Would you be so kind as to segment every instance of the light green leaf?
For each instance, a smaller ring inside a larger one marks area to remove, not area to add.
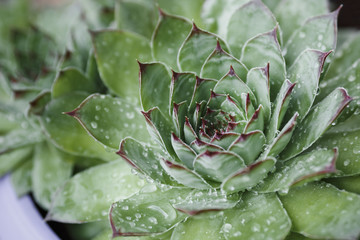
[[[170,104],[172,105],[174,103],[179,104],[182,102],[186,101],[186,103],[190,103],[192,98],[193,98],[194,90],[197,84],[197,77],[192,73],[179,73],[173,72],[173,74],[171,82]]]
[[[223,223],[223,212],[215,212],[211,211],[187,218],[186,221],[182,222],[176,226],[174,230],[172,235],[171,240],[178,240],[189,239],[206,240],[212,239],[221,240],[225,240],[224,234],[221,231]],[[201,231],[198,230],[201,229]]]
[[[31,175],[33,166],[33,162],[31,158],[28,159],[28,160],[20,164],[17,168],[13,170],[11,174],[11,178],[12,186],[14,187],[16,194],[19,198],[26,194],[30,192],[32,188]]]
[[[36,145],[33,157],[33,169],[31,175],[32,188],[34,197],[36,202],[45,209],[49,209],[51,205],[51,202],[59,186],[63,185],[65,181],[69,179],[72,173],[73,165],[73,156],[64,153],[60,153],[55,147],[47,143],[41,143]]]
[[[93,94],[84,100],[76,109],[66,114],[74,117],[94,139],[108,147],[110,147],[113,151],[118,149],[121,140],[127,136],[131,136],[145,142],[147,142],[150,138],[146,130],[146,125],[143,117],[140,113],[140,110],[132,104],[120,98],[117,98],[106,95]]]
[[[155,5],[153,0],[150,1],[148,0],[135,1],[131,0],[122,0],[120,1],[116,1],[115,20],[119,29],[124,30],[130,31],[141,35],[145,37],[150,39],[157,22],[158,16]]]
[[[249,192],[243,193],[242,201],[236,208],[225,211],[225,216],[223,228],[222,229],[227,240],[248,239],[258,240],[269,239],[282,239],[289,233],[291,226],[291,221],[278,198],[275,194],[257,194]]]
[[[284,0],[279,3],[275,9],[274,13],[283,31],[283,38],[285,43],[287,42],[293,32],[301,26],[308,18],[319,15],[328,13],[328,6],[329,4],[327,0],[319,0],[315,3],[311,0],[304,0],[300,1],[294,0]]]
[[[219,182],[221,182],[230,175],[245,168],[245,164],[242,158],[231,152],[216,152],[206,151],[197,156],[194,162],[194,168],[196,172],[200,173],[204,178]]]
[[[323,52],[326,52],[335,49],[336,45],[337,31],[337,17],[340,9],[328,14],[314,17],[309,19],[299,28],[295,31],[286,44],[284,52],[286,61],[288,66],[292,65],[297,57],[306,49],[317,49]]]
[[[278,161],[278,163],[275,172],[269,174],[267,178],[259,185],[255,187],[254,191],[265,192],[275,192],[280,191],[284,193],[287,193],[290,187],[295,184],[308,178],[319,177],[317,178],[324,177],[328,174],[336,171],[335,166],[338,153],[336,149],[331,150],[316,150],[299,156],[287,161]]]
[[[291,117],[295,112],[299,112],[299,119],[303,119],[308,113],[313,104],[318,91],[319,80],[320,76],[325,60],[329,53],[325,53],[320,51],[309,49],[311,50],[306,50],[298,57],[293,65],[288,69],[289,78],[292,83],[296,83],[296,85],[292,92],[288,111],[286,116]]]
[[[312,108],[308,115],[299,123],[292,136],[291,140],[286,148],[286,150],[282,153],[280,158],[285,160],[297,155],[307,149],[318,139],[319,139],[331,124],[351,100],[346,91],[342,88],[337,88],[321,102]]]
[[[280,197],[281,200],[293,223],[293,231],[303,234],[312,238],[355,239],[360,235],[360,196],[358,195],[338,190],[330,184],[326,184],[321,182],[314,182],[301,187],[295,188],[286,195]]]
[[[265,143],[265,138],[264,134],[260,131],[253,131],[246,134],[241,134],[241,136],[235,141],[231,145],[228,150],[235,153],[241,157],[246,165],[252,164],[261,152]]]
[[[3,102],[7,102],[12,100],[13,98],[13,94],[9,83],[1,71],[0,73],[0,100]]]
[[[161,11],[160,19],[154,32],[152,38],[152,52],[155,59],[156,60],[164,62],[170,67],[176,71],[178,70],[177,62],[177,58],[178,52],[182,44],[190,32],[192,27],[191,23],[186,19],[176,16],[169,15]]]
[[[261,67],[269,63],[270,73],[270,84],[269,84],[271,99],[274,100],[276,95],[279,91],[282,84],[285,79],[286,71],[285,61],[282,55],[281,50],[279,43],[277,39],[277,35],[278,27],[275,27],[272,31],[258,35],[253,38],[248,40],[245,44],[242,50],[241,60],[248,68]],[[246,80],[249,82],[249,79]]]
[[[174,180],[183,185],[190,188],[201,189],[208,189],[212,188],[200,175],[195,172],[194,172],[179,164],[166,160],[160,160],[161,165],[168,175],[171,176]]]
[[[101,77],[107,87],[113,92],[124,98],[137,99],[138,93],[138,65],[136,60],[143,62],[147,61],[151,61],[151,56],[150,45],[147,39],[129,32],[115,31],[101,31],[99,32],[94,32],[92,35],[96,58],[100,74]]]
[[[295,85],[288,80],[285,80],[282,85],[278,94],[277,95],[272,111],[273,111],[271,119],[266,133],[267,141],[270,142],[276,135],[277,130],[280,128],[283,118],[284,117],[288,107],[288,105],[290,101],[290,96],[293,89]]]
[[[68,181],[58,193],[55,197],[50,210],[46,218],[48,220],[54,220],[62,222],[75,223],[87,222],[107,219],[109,212],[109,207],[111,203],[128,197],[140,190],[145,184],[143,180],[141,180],[131,172],[131,168],[127,166],[125,162],[121,161],[116,161],[90,168],[77,174]]]
[[[59,72],[59,73],[52,87],[52,97],[55,98],[74,92],[79,91],[83,91],[89,93],[91,93],[97,91],[97,87],[95,82],[89,80],[85,75],[81,73],[78,69],[71,67],[72,68],[67,68]]]
[[[227,27],[226,39],[229,44],[231,51],[232,55],[237,58],[240,58],[242,48],[247,40],[261,33],[267,32],[273,29],[276,25],[276,20],[269,9],[259,0],[253,0],[239,8],[232,14]],[[258,20],[261,19],[261,21]]]
[[[248,72],[247,79],[247,84],[256,97],[257,103],[258,104],[256,107],[261,104],[263,107],[264,117],[265,122],[269,121],[270,120],[271,112],[270,91],[269,67],[269,63],[267,66],[263,68],[257,67],[258,68],[253,68]]]
[[[248,70],[244,64],[222,49],[220,44],[218,40],[216,47],[206,60],[203,65],[201,69],[200,76],[204,78],[214,79],[219,80],[228,72],[231,66],[234,68],[235,72],[239,75],[240,79],[246,79],[247,72]]]
[[[41,119],[41,122],[47,136],[57,147],[66,152],[80,156],[95,157],[107,160],[112,160],[116,158],[116,154],[105,151],[103,145],[95,141],[75,119],[71,119],[71,117],[62,113],[65,112],[70,111],[77,107],[88,94],[78,92],[70,95],[66,95],[53,100],[47,105]]]
[[[196,154],[192,148],[191,148],[178,137],[173,133],[171,138],[171,142],[175,152],[180,160],[190,169],[193,169],[193,164],[196,157]]]
[[[220,41],[220,44],[225,51],[228,51],[227,47],[223,41],[217,36],[209,32],[204,31],[200,29],[193,23],[193,27],[190,33],[186,39],[183,43],[179,51],[178,56],[178,66],[180,71],[190,71],[194,72],[199,76],[202,66],[208,57],[213,51],[217,45],[217,41]]]
[[[170,184],[174,183],[166,173],[162,167],[160,162],[163,157],[158,153],[161,152],[149,146],[145,146],[137,141],[131,138],[125,138],[120,145],[120,149],[117,153],[131,165],[147,175],[153,180],[159,182],[159,183]]]
[[[259,105],[258,109],[255,111],[251,118],[248,122],[246,126],[245,125],[244,133],[248,133],[252,131],[257,131],[255,130],[263,131],[264,129],[264,121],[265,123],[264,114],[264,107],[263,109],[262,105]]]
[[[276,159],[269,157],[267,159],[253,163],[243,170],[240,171],[225,179],[220,188],[227,193],[233,193],[243,191],[248,188],[252,187],[256,185],[267,176],[269,171],[275,166]]]
[[[173,208],[172,204],[173,204],[184,199],[191,189],[171,189],[166,191],[162,191],[154,186],[152,188],[144,190],[126,199],[115,202],[112,206],[110,212],[110,220],[113,231],[113,236],[140,236],[149,235],[152,233],[161,233],[167,231],[176,224],[186,218],[186,215]]]
[[[31,158],[32,150],[32,146],[28,146],[26,147],[18,148],[8,152],[0,154],[0,177],[7,173],[9,171],[10,171],[23,162]]]

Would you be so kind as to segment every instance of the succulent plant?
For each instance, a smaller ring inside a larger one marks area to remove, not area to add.
[[[67,223],[88,223],[81,226],[99,239],[108,239],[108,235],[133,239],[354,239],[360,236],[359,137],[359,83],[359,33],[335,51],[337,35],[337,17],[339,9],[329,13],[327,1],[213,0],[186,0],[180,1],[158,0],[121,0],[116,2],[115,21],[111,29],[91,31],[93,50],[88,55],[89,45],[76,44],[74,54],[67,54],[49,91],[38,93],[30,110],[37,115],[52,149],[38,158],[38,163],[59,150],[74,161],[96,166],[76,174],[54,193],[45,200],[50,208],[47,219]],[[116,151],[125,161],[114,160]],[[98,165],[98,158],[111,162]],[[66,112],[81,124],[77,123],[61,112]],[[49,168],[43,160],[42,172]],[[105,223],[110,213],[110,227]],[[44,24],[43,29],[54,30]],[[105,17],[107,25],[112,20]],[[139,91],[138,74],[140,79],[140,98]],[[36,149],[44,149],[40,143]]]

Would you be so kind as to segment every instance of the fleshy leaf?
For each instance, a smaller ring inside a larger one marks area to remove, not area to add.
[[[194,172],[179,164],[166,160],[160,162],[163,169],[174,179],[181,184],[190,188],[201,189],[208,189],[212,188],[202,177],[195,172]]]
[[[269,9],[259,0],[253,0],[238,9],[233,13],[227,26],[226,40],[229,43],[232,55],[236,57],[236,58],[240,58],[242,48],[246,41],[260,33],[266,32],[272,30],[276,25],[276,20]],[[261,19],[261,22],[258,20]]]
[[[269,64],[264,68],[253,68],[248,72],[247,79],[247,84],[251,90],[254,94],[257,100],[257,104],[263,106],[264,117],[266,122],[269,121],[271,114],[270,90],[269,68]]]
[[[170,104],[176,103],[178,104],[184,101],[188,103],[190,103],[193,96],[195,86],[197,81],[196,78],[195,74],[191,73],[179,73],[173,72],[173,74],[171,82],[171,97]]]
[[[269,64],[270,66],[270,87],[272,95],[271,96],[271,100],[275,99],[276,95],[279,91],[282,84],[285,79],[286,74],[286,70],[285,61],[282,55],[279,43],[277,39],[277,32],[278,27],[275,27],[272,31],[258,35],[251,39],[246,42],[243,48],[241,57],[241,61],[250,69],[256,67],[260,67]],[[249,82],[249,79],[246,81]]]
[[[64,184],[70,177],[72,173],[73,164],[72,160],[73,156],[65,154],[61,154],[55,147],[46,143],[42,143],[35,145],[35,150],[33,158],[33,167],[31,179],[32,185],[33,194],[36,201],[41,206],[46,209],[50,209],[51,202],[58,187]]]
[[[236,133],[219,133],[217,131],[211,140],[210,143],[214,144],[215,145],[219,146],[225,150],[229,148],[235,140],[237,140],[240,135]]]
[[[121,140],[127,136],[131,136],[135,138],[140,139],[145,142],[149,140],[149,135],[147,134],[145,121],[136,107],[120,98],[116,98],[106,95],[93,94],[86,99],[72,112],[68,112],[67,114],[74,117],[85,129],[93,138],[113,150],[117,149]]]
[[[146,189],[126,199],[114,203],[111,208],[110,213],[110,221],[113,231],[113,237],[120,236],[141,236],[148,235],[152,233],[161,233],[166,231],[182,220],[186,218],[185,214],[180,212],[173,208],[172,204],[173,204],[184,199],[191,189],[171,189],[166,191],[162,191],[152,186],[150,189]]]
[[[289,80],[285,80],[282,85],[275,101],[272,116],[269,124],[268,127],[266,136],[269,143],[276,135],[276,133],[279,129],[288,107],[288,105],[290,101],[290,96],[295,84],[291,83]]]
[[[139,63],[140,67],[140,91],[141,105],[143,110],[146,111],[156,106],[165,114],[169,112],[169,95],[171,79],[170,75],[168,71],[164,65],[160,63],[155,63],[145,64]],[[150,88],[153,91],[149,91]]]
[[[233,209],[225,211],[223,230],[225,237],[229,240],[246,239],[261,240],[265,238],[268,239],[282,239],[289,233],[291,226],[291,221],[276,194],[257,194],[249,192],[243,193],[242,201],[238,206]]]
[[[151,52],[148,40],[140,36],[129,32],[113,31],[102,31],[100,32],[94,32],[92,35],[96,58],[101,78],[109,89],[113,92],[124,98],[137,99],[138,93],[138,66],[136,60],[143,62],[151,60]]]
[[[89,93],[91,93],[97,91],[97,87],[95,82],[91,81],[83,74],[77,69],[75,68],[67,68],[61,71],[60,71],[52,87],[52,97],[55,98],[77,91],[83,91]]]
[[[193,169],[193,164],[196,157],[196,153],[190,147],[174,134],[172,134],[171,140],[174,150],[178,157],[188,168]]]
[[[123,0],[116,2],[116,9],[115,18],[118,28],[121,29],[134,32],[139,34],[145,37],[150,39],[156,24],[158,16],[156,9],[152,1],[148,1],[144,0],[140,1]]]
[[[34,144],[34,143],[41,142],[44,138],[40,130],[41,129],[36,129],[32,127],[29,123],[25,122],[24,127],[26,128],[19,128],[8,133],[8,134],[0,136],[0,154],[13,150],[17,148],[23,147]]]
[[[11,101],[13,98],[13,93],[10,86],[9,82],[6,79],[3,73],[1,71],[0,74],[0,100],[3,102]]]
[[[295,188],[286,195],[280,197],[283,204],[293,223],[293,231],[297,232],[310,237],[315,238],[351,239],[356,239],[360,233],[360,196],[337,189],[330,184],[326,184],[321,182],[314,182],[301,187]]]
[[[155,59],[159,61],[166,62],[168,66],[177,71],[177,58],[178,52],[182,44],[190,32],[192,28],[191,22],[186,19],[175,16],[169,15],[161,11],[160,14],[160,19],[154,32],[152,39],[152,52]],[[163,50],[166,49],[166,51]]]
[[[214,239],[221,240],[225,240],[224,234],[220,231],[223,224],[223,212],[215,212],[211,211],[213,212],[208,212],[204,213],[191,217],[187,218],[186,221],[182,222],[176,226],[173,232],[171,240],[175,240],[191,239],[204,240]],[[201,231],[198,230],[201,229]]]
[[[264,115],[264,111],[262,105],[259,105],[258,109],[255,112],[245,127],[244,132],[244,133],[248,133],[252,131],[257,131],[255,130],[263,131],[264,129],[264,120],[265,122]]]
[[[339,149],[339,155],[338,159],[336,163],[336,168],[341,171],[346,175],[360,174],[360,140],[359,142],[360,134],[360,130],[352,130],[354,131],[344,132],[332,133],[326,134],[321,138],[314,144],[314,148],[328,148],[328,149],[336,147]],[[359,122],[356,123],[359,124]]]
[[[231,65],[238,74],[241,79],[246,79],[247,72],[248,70],[243,63],[238,60],[223,50],[218,40],[217,46],[213,52],[209,56],[204,63],[201,69],[200,76],[204,78],[214,79],[218,80],[222,78],[228,71]]]
[[[217,45],[217,41],[219,40],[222,47],[225,51],[228,51],[226,46],[224,42],[217,36],[211,33],[201,30],[193,23],[193,27],[190,33],[182,45],[179,51],[178,56],[178,66],[180,71],[191,71],[199,74],[201,70],[203,64],[211,53],[212,53],[214,49]]]
[[[225,194],[215,190],[194,190],[187,196],[185,200],[177,203],[173,205],[176,209],[189,215],[195,215],[199,214],[203,212],[212,211],[218,211],[226,209],[230,209],[236,206],[236,205],[240,200],[241,195],[237,193],[230,195],[225,195]]]
[[[275,166],[276,159],[270,157],[264,160],[255,162],[246,168],[230,176],[222,182],[221,189],[228,193],[232,193],[236,192],[243,191],[248,188],[252,187],[256,185],[267,176],[268,172]]]
[[[227,177],[237,171],[245,167],[244,161],[240,157],[233,153],[227,152],[216,152],[206,151],[199,155],[198,155],[194,162],[194,167],[195,171],[199,173],[206,178],[212,180],[216,181],[221,182]]]
[[[26,194],[27,194],[31,191],[32,187],[31,177],[33,165],[32,159],[29,158],[28,160],[20,164],[17,168],[13,170],[11,174],[11,178],[12,186],[14,187],[16,194],[19,198]]]
[[[328,0],[318,0],[315,5],[312,0],[304,0],[300,1],[294,0],[287,0],[285,1],[280,1],[274,12],[275,15],[283,31],[283,38],[285,43],[287,42],[294,30],[298,29],[305,21],[307,19],[311,17],[327,13],[328,7]]]
[[[254,189],[254,191],[265,192],[275,192],[279,191],[287,193],[290,187],[301,181],[305,180],[309,178],[318,177],[318,178],[327,176],[325,175],[336,171],[335,164],[338,154],[337,149],[332,150],[316,150],[312,152],[301,155],[292,159],[288,161],[278,161],[277,167],[275,172],[269,174],[267,178],[265,178],[263,182]]]
[[[325,180],[325,181],[330,183],[340,189],[355,193],[360,194],[360,175],[354,175],[356,176],[338,177],[330,178]]]
[[[106,160],[112,160],[116,158],[116,154],[107,152],[104,148],[103,145],[95,141],[76,120],[62,113],[65,112],[70,111],[77,107],[88,94],[79,92],[77,92],[72,94],[63,96],[52,100],[46,107],[41,119],[41,122],[46,134],[53,144],[64,151],[75,155],[91,157],[97,157]]]
[[[25,146],[27,147],[18,148],[8,152],[0,154],[0,177],[1,177],[9,171],[13,169],[18,165],[27,160],[31,158],[32,150],[32,146]]]
[[[295,112],[299,112],[299,118],[302,119],[306,116],[312,106],[318,91],[319,80],[322,69],[326,58],[331,52],[326,53],[319,51],[309,49],[311,50],[306,50],[298,57],[293,65],[288,69],[289,78],[292,83],[296,83],[296,85],[292,92],[291,97],[289,108],[287,112],[287,116],[291,117]]]
[[[291,66],[300,53],[307,49],[317,49],[324,52],[329,51],[335,49],[336,45],[337,31],[337,18],[340,8],[335,11],[331,13],[324,15],[314,17],[309,19],[299,28],[295,31],[286,44],[284,52],[286,61],[288,66]],[[313,33],[316,32],[316,34]]]
[[[246,134],[242,134],[237,140],[232,143],[228,150],[235,153],[241,157],[246,165],[253,163],[263,149],[263,147],[265,143],[265,138],[264,134],[260,131],[254,131]]]
[[[149,146],[145,146],[135,140],[131,138],[125,138],[120,145],[120,149],[117,153],[131,165],[137,169],[144,173],[148,176],[153,180],[158,182],[167,184],[171,184],[172,182],[169,177],[163,169],[160,163],[161,159],[161,156],[159,156],[159,152]]]
[[[297,155],[310,147],[326,130],[341,112],[349,103],[352,99],[348,95],[345,89],[341,88],[337,88],[322,101],[318,104],[312,108],[308,115],[299,123],[292,136],[291,140],[283,153],[280,158],[285,160]]]
[[[127,166],[125,162],[121,161],[116,161],[109,163],[90,168],[75,175],[64,185],[55,197],[50,210],[46,218],[48,220],[53,220],[70,223],[77,223],[101,220],[107,219],[108,215],[109,205],[113,202],[126,198],[137,192],[143,187],[145,183],[132,173],[131,168]]]

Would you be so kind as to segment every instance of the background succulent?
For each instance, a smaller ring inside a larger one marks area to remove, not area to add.
[[[110,218],[113,234],[127,236],[141,235],[139,239],[225,239],[302,238],[294,232],[313,238],[353,239],[359,235],[359,137],[359,81],[357,60],[358,35],[343,44],[335,55],[337,10],[329,14],[326,1],[246,1],[122,1],[116,2],[115,21],[111,30],[92,31],[91,36],[95,54],[88,55],[88,45],[68,57],[67,66],[76,66],[59,72],[50,93],[39,94],[32,108],[39,115],[42,126],[52,143],[72,156],[82,156],[79,162],[88,163],[90,158],[112,159],[110,152],[118,151],[118,143],[127,135],[133,136],[122,141],[119,154],[135,167],[135,173],[146,180],[138,179],[120,160],[100,165],[77,174],[67,182],[57,194],[47,219],[71,223],[94,222],[80,226],[89,236],[105,230],[96,237],[107,239],[106,220],[109,206],[113,201]],[[91,95],[69,114],[77,119],[97,142],[92,141],[79,125],[61,113],[72,110],[89,94],[94,92],[111,93],[107,95]],[[136,59],[140,61],[141,86],[139,100],[137,76],[139,69]],[[154,141],[145,132],[145,119]],[[128,197],[147,183],[151,183],[134,195]],[[196,25],[187,19],[194,19]],[[112,20],[105,18],[107,24]],[[141,107],[144,117],[139,113]]]

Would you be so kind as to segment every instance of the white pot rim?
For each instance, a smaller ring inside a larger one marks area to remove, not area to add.
[[[58,240],[60,239],[44,221],[42,217],[36,208],[29,195],[18,198],[12,185],[10,174],[8,174],[0,178],[0,239],[15,239],[38,240]]]

